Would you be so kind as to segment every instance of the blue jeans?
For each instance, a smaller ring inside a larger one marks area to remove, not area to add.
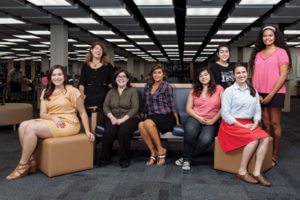
[[[184,127],[184,149],[183,156],[184,160],[189,161],[191,161],[193,157],[198,155],[204,151],[210,145],[217,133],[219,127],[219,123],[217,122],[213,125],[206,125],[202,124],[197,120],[192,117],[188,117],[188,118]]]

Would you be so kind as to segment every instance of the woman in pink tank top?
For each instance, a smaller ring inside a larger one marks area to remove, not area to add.
[[[262,107],[262,119],[266,132],[274,138],[272,164],[274,166],[278,164],[278,152],[282,133],[280,125],[281,111],[284,106],[284,102],[286,90],[285,85],[285,81],[288,75],[288,72],[291,67],[291,58],[289,50],[284,40],[282,32],[275,26],[268,25],[263,27],[259,33],[250,60],[250,67],[252,67],[253,77],[253,85],[259,93]]]

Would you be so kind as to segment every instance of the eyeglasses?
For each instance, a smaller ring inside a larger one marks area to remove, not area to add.
[[[115,78],[124,79],[128,77],[125,75],[121,76],[118,76]]]

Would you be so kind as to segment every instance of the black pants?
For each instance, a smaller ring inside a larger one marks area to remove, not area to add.
[[[111,157],[113,143],[115,139],[118,139],[119,144],[120,148],[119,153],[119,161],[120,163],[125,162],[129,162],[130,156],[130,145],[133,132],[137,129],[137,127],[139,120],[138,118],[131,118],[124,122],[120,125],[112,125],[111,121],[107,118],[105,126],[105,129],[104,134],[102,140],[102,147],[100,157],[100,162],[105,161],[109,162]]]

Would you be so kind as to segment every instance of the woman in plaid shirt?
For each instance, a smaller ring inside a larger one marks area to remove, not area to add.
[[[144,104],[143,110],[141,114],[141,119],[143,119],[146,112],[147,118],[143,121],[139,123],[138,127],[141,135],[144,141],[148,147],[151,153],[150,160],[145,164],[150,165],[154,164],[158,157],[157,165],[163,165],[165,162],[166,154],[167,150],[162,147],[159,135],[159,132],[164,133],[172,131],[174,126],[180,124],[177,112],[176,113],[174,102],[172,89],[170,85],[166,82],[167,76],[164,65],[158,63],[152,67],[149,83],[147,83],[144,90],[144,94],[143,98]]]

